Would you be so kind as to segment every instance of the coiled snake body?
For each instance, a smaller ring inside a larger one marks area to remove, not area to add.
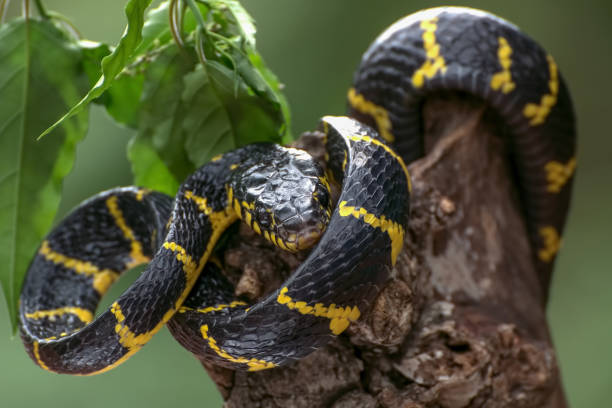
[[[327,166],[334,179],[343,184],[337,205],[332,212],[327,183],[309,157],[298,151],[265,144],[248,146],[225,154],[199,169],[184,182],[175,198],[134,187],[105,191],[82,204],[46,237],[32,262],[23,287],[20,306],[21,335],[29,355],[42,368],[61,373],[95,374],[116,366],[142,347],[166,322],[179,342],[198,356],[235,369],[257,370],[283,365],[307,355],[343,331],[366,311],[392,268],[403,245],[409,210],[410,178],[405,164],[423,155],[420,109],[425,96],[438,91],[460,91],[482,98],[497,111],[509,132],[509,146],[541,282],[548,282],[567,211],[575,159],[575,137],[573,112],[567,89],[552,57],[510,23],[484,12],[462,8],[438,8],[418,12],[399,21],[384,32],[365,53],[348,96],[351,117],[324,117],[321,126],[326,136]],[[304,263],[277,291],[251,306],[232,298],[232,288],[209,255],[224,229],[239,218],[276,245],[294,251],[314,242],[329,217],[329,225]],[[94,310],[103,293],[122,271],[148,261],[145,271],[111,307],[94,320]]]

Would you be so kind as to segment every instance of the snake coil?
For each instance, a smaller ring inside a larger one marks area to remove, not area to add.
[[[264,144],[247,146],[213,159],[185,180],[175,198],[133,187],[109,190],[83,203],[45,238],[32,262],[23,287],[20,306],[21,335],[29,355],[42,368],[55,372],[86,375],[103,372],[121,363],[140,348],[167,322],[176,340],[199,357],[236,369],[259,370],[290,363],[321,347],[366,312],[402,250],[409,212],[410,178],[405,164],[423,156],[421,109],[423,99],[437,91],[465,92],[484,100],[496,110],[509,132],[510,160],[514,166],[535,259],[543,285],[549,280],[568,207],[573,173],[576,167],[574,118],[570,96],[553,58],[513,25],[491,14],[471,9],[450,7],[430,9],[403,18],[382,33],[365,53],[348,94],[349,116],[322,118],[330,175],[342,185],[338,204],[331,210],[327,181],[316,164],[302,152]],[[239,218],[279,247],[294,251],[314,243],[330,219],[326,230],[303,264],[278,290],[251,306],[233,298],[233,289],[215,262],[210,262],[213,248],[223,231]],[[149,263],[143,273],[111,307],[94,320],[94,310],[103,293],[121,272],[141,263]]]

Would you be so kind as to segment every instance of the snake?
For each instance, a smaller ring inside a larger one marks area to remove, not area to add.
[[[20,298],[20,333],[27,352],[38,367],[58,373],[92,375],[116,367],[145,345],[166,323],[175,339],[198,358],[236,370],[256,371],[290,364],[320,348],[366,314],[397,263],[409,226],[411,183],[407,165],[424,156],[422,105],[429,96],[446,92],[472,95],[496,110],[503,127],[536,268],[543,286],[549,281],[565,223],[576,164],[575,120],[569,92],[553,58],[513,24],[488,12],[462,7],[444,7],[424,10],[402,18],[384,31],[365,52],[348,91],[348,116],[324,116],[319,125],[325,147],[325,171],[304,151],[265,143],[250,145],[219,155],[187,177],[175,197],[133,186],[104,191],[82,203],[44,238],[27,271]],[[234,289],[214,255],[215,247],[227,228],[239,219],[273,244],[288,251],[310,251],[302,263],[279,288],[251,304],[234,296]],[[101,297],[121,273],[140,264],[146,265],[137,280],[99,316],[94,314]],[[330,195],[330,181],[340,189],[335,206]]]

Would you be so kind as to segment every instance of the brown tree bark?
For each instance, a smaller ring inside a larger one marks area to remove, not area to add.
[[[291,366],[254,373],[235,372],[202,362],[222,393],[226,407],[408,407],[537,407],[562,408],[567,406],[543,307],[545,290],[539,286],[518,197],[504,142],[504,130],[495,114],[480,102],[458,95],[445,95],[428,99],[423,109],[426,155],[409,166],[414,186],[411,202],[411,221],[404,248],[393,276],[379,295],[371,311],[328,346]],[[277,287],[299,263],[300,259],[275,249],[242,225],[239,234],[231,239],[224,260],[236,285],[237,293],[255,299]],[[304,135],[299,142],[318,157],[322,156],[321,138],[315,132]]]

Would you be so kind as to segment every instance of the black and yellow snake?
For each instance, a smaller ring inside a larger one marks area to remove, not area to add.
[[[435,8],[408,16],[388,28],[365,53],[348,94],[349,117],[322,118],[330,175],[342,186],[337,205],[332,210],[327,181],[304,152],[263,144],[247,146],[217,157],[187,178],[175,198],[133,187],[106,191],[83,203],[45,238],[31,264],[22,291],[20,307],[21,335],[29,355],[42,368],[60,373],[93,374],[113,368],[138,350],[166,323],[182,345],[200,357],[236,369],[260,370],[290,363],[319,348],[367,311],[380,286],[385,282],[403,246],[409,211],[410,178],[405,164],[423,156],[421,108],[425,97],[439,91],[465,92],[482,99],[495,109],[507,129],[510,160],[515,173],[536,263],[543,285],[549,280],[568,207],[573,173],[576,165],[574,117],[570,96],[553,58],[513,25],[488,13],[466,8]],[[281,248],[294,251],[313,243],[330,223],[307,259],[281,287],[251,306],[233,298],[233,289],[209,255],[222,232],[238,218]],[[94,319],[94,311],[101,296],[120,273],[140,263],[149,263],[143,273],[110,308]]]

